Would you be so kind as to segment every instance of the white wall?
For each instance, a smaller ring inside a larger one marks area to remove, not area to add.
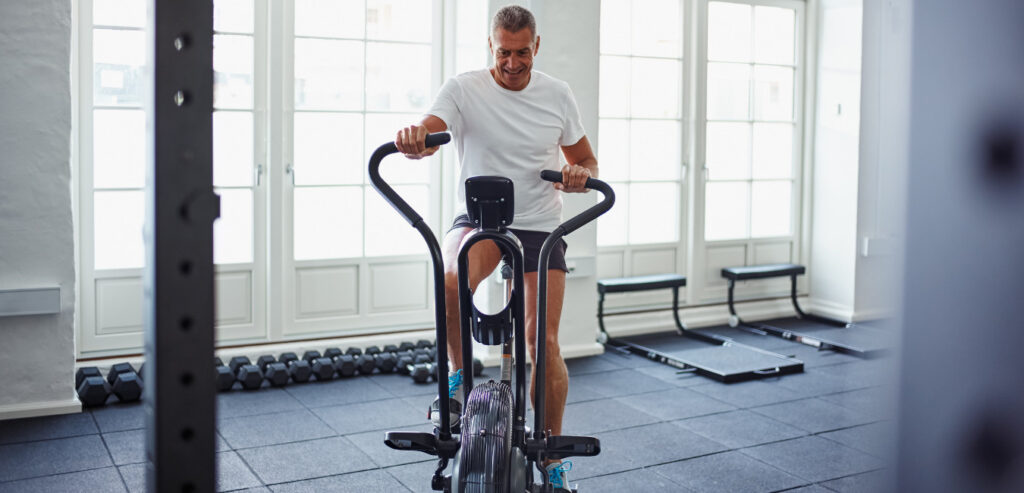
[[[828,315],[844,318],[852,317],[855,302],[856,246],[858,202],[858,179],[861,91],[861,0],[822,0],[819,4],[817,79],[817,107],[815,121],[812,193],[811,258],[809,267],[810,279],[810,293],[815,309]]]
[[[70,156],[71,152],[70,40],[71,36],[71,3],[66,0],[38,0],[30,2],[4,3],[0,8],[0,120],[0,289],[60,287],[62,304],[59,315],[0,317],[0,419],[74,411],[79,408],[72,388],[75,359],[73,317],[75,300],[74,241],[71,205]]]

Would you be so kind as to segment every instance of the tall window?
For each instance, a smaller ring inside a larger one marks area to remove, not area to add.
[[[794,100],[797,69],[795,35],[796,11],[791,8],[713,1],[708,4],[707,55],[705,241],[789,236],[794,232],[794,190],[795,166],[799,140]]]
[[[370,155],[378,144],[393,140],[397,129],[418,120],[431,102],[432,32],[432,2],[409,0],[369,0],[365,3],[312,0],[295,1],[293,152],[294,216],[294,259],[306,260],[417,253],[422,249],[415,231],[407,226],[370,186],[364,169]],[[391,161],[381,170],[407,202],[427,217],[430,211],[429,187],[434,166],[434,158],[422,161]]]
[[[678,242],[680,238],[683,135],[683,2],[679,0],[601,0],[599,123],[598,159],[601,164],[601,178],[609,182],[617,192],[617,206],[599,220],[598,244],[604,246]]]

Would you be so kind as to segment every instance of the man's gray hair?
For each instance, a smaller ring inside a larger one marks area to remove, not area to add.
[[[508,5],[498,10],[493,19],[491,32],[492,36],[500,28],[512,33],[517,32],[524,28],[528,28],[531,33],[531,37],[536,38],[536,23],[533,14],[527,9],[518,5]]]

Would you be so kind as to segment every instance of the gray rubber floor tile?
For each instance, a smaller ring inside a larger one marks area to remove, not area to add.
[[[388,395],[403,397],[425,395],[431,394],[436,396],[437,390],[436,382],[430,382],[422,384],[415,383],[410,376],[395,373],[386,375],[376,375],[371,378],[372,383],[378,385]]]
[[[684,388],[675,388],[669,390],[640,394],[617,398],[618,401],[666,421],[724,412],[734,410],[736,407],[697,392]]]
[[[813,398],[764,406],[751,409],[752,411],[811,433],[819,433],[836,430],[869,423],[873,421],[871,417],[856,412],[816,398]]]
[[[582,402],[601,399],[606,397],[605,393],[600,392],[591,385],[584,385],[576,384],[574,377],[570,376],[570,382],[566,402],[569,403]],[[584,376],[591,376],[595,374],[587,374]]]
[[[387,492],[405,491],[406,489],[401,483],[387,472],[380,469],[366,471],[271,486],[273,493],[304,493],[309,492],[342,493]]]
[[[225,419],[218,425],[218,430],[233,450],[309,440],[333,436],[337,434],[308,409],[302,410]]]
[[[869,424],[821,434],[819,436],[867,453],[886,460],[893,460],[895,456],[897,431],[894,422],[889,421]]]
[[[84,436],[0,446],[0,482],[59,474],[113,466],[108,453],[99,435]]]
[[[741,448],[805,436],[807,432],[747,410],[738,410],[724,413],[692,418],[673,422],[674,424],[723,444],[730,448]]]
[[[833,491],[840,493],[888,493],[896,491],[895,484],[891,475],[887,471],[879,470],[829,481],[820,484]]]
[[[616,397],[641,393],[670,389],[672,385],[660,379],[645,374],[633,369],[622,369],[617,371],[583,375],[570,379],[570,387],[580,387],[592,390],[596,393],[608,397]]]
[[[657,474],[650,469],[640,469],[585,479],[576,482],[573,472],[569,472],[567,478],[570,484],[577,483],[581,492],[592,493],[620,493],[629,491],[660,492],[671,492],[688,493],[692,491]]]
[[[565,413],[563,417],[563,434],[570,435],[591,435],[595,433],[654,423],[661,420],[649,414],[637,410],[613,399],[601,400],[570,404],[566,406]],[[532,419],[528,422],[532,423]]]
[[[99,428],[99,431],[103,433],[136,429],[141,429],[145,427],[145,419],[144,408],[141,403],[134,403],[130,404],[116,404],[92,409],[89,411],[93,416]]]
[[[7,444],[95,434],[99,432],[90,412],[32,418],[0,421],[0,444]]]
[[[650,425],[594,434],[601,441],[602,453],[593,457],[571,457],[574,466],[571,477],[582,479],[595,476],[618,472],[720,452],[727,449],[724,445],[675,426],[669,423],[659,423]]]
[[[259,480],[249,469],[236,452],[232,451],[216,453],[217,463],[217,491],[235,491],[254,487],[258,492],[262,486]],[[145,493],[145,463],[138,463],[118,467],[130,493]]]
[[[116,466],[120,466],[128,464],[145,462],[145,450],[146,446],[145,441],[145,429],[106,433],[102,435],[104,441]]]
[[[0,493],[44,492],[49,493],[122,493],[126,491],[124,483],[116,468],[112,467],[43,477],[10,482],[0,483]]]
[[[230,418],[263,414],[269,414],[302,409],[303,405],[290,394],[283,389],[277,388],[266,388],[253,391],[234,391],[217,394],[218,419]]]
[[[386,468],[385,471],[392,475],[404,486],[414,493],[434,493],[430,486],[432,477],[437,467],[438,462],[436,458],[432,460]],[[450,463],[444,474],[450,475],[452,471],[452,467]]]
[[[760,380],[728,384],[715,382],[689,387],[690,389],[740,408],[746,408],[800,399],[806,397],[799,393],[779,386],[776,382],[781,379],[791,378],[796,375],[787,375],[772,380],[770,383]]]
[[[878,469],[883,464],[879,459],[859,451],[819,437],[811,436],[787,441],[768,444],[740,450],[744,453],[782,470],[813,483],[830,480]]]
[[[871,417],[878,420],[894,419],[896,416],[897,404],[895,387],[885,386],[855,390],[822,396],[818,397],[823,400]]]
[[[864,388],[868,386],[847,379],[824,373],[819,369],[809,368],[803,373],[783,376],[770,383],[777,385],[797,393],[804,397],[815,397]]]
[[[266,485],[330,476],[375,468],[373,461],[350,441],[343,437],[330,438],[242,450],[237,452]]]
[[[601,355],[591,356],[566,360],[566,364],[569,371],[570,376],[574,376],[607,371],[624,368],[615,361]]]
[[[727,452],[676,462],[655,467],[653,471],[695,492],[703,493],[771,492],[806,485],[807,481],[751,458],[739,452]]]
[[[374,401],[378,400],[393,399],[394,395],[372,381],[373,377],[361,376],[322,382],[312,382],[304,384],[288,386],[284,390],[308,408]]]
[[[374,431],[346,436],[347,438],[366,454],[379,466],[384,467],[424,461],[437,459],[424,453],[415,451],[396,450],[384,445],[385,431]],[[434,425],[422,423],[416,426],[408,426],[394,429],[394,431],[432,432]]]
[[[394,398],[386,401],[377,401],[315,408],[311,410],[324,422],[339,434],[344,435],[374,430],[385,430],[423,423],[426,415],[401,399]]]

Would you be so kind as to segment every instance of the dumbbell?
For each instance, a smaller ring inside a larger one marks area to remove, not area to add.
[[[399,355],[397,360],[396,367],[399,374],[406,375],[410,375],[410,369],[414,364],[414,357],[412,352],[408,351]]]
[[[411,342],[405,341],[400,343],[399,348],[399,352],[411,351],[412,350],[416,348],[416,345]]]
[[[333,378],[335,372],[334,363],[328,358],[322,356],[318,351],[313,350],[304,352],[303,359],[309,363],[312,373],[316,377],[318,381],[325,381]]]
[[[391,373],[395,370],[397,363],[397,358],[394,352],[383,352],[375,357],[375,367],[382,373]]]
[[[359,356],[363,353],[361,349],[353,347],[349,347],[345,352],[346,355],[349,355],[355,358]]]
[[[363,354],[356,358],[355,361],[356,369],[363,375],[371,375],[376,367],[376,362],[374,356],[367,354]]]
[[[288,367],[288,372],[293,382],[303,383],[308,381],[312,374],[312,370],[308,362],[304,360],[300,360],[294,352],[284,352],[278,358],[278,362],[283,363]]]
[[[408,367],[409,374],[415,383],[426,383],[432,376],[436,379],[436,371],[435,366],[431,363],[420,363]]]
[[[428,340],[424,340],[422,339],[417,341],[416,346],[417,348],[424,349],[428,349],[434,346],[434,343]]]
[[[85,407],[92,407],[104,405],[111,391],[110,386],[96,367],[83,367],[76,371],[76,390],[80,400]]]
[[[224,365],[223,361],[219,358],[214,358],[215,370],[215,383],[217,390],[221,392],[231,390],[235,381],[235,376],[230,367]]]
[[[288,366],[283,363],[277,362],[272,355],[262,355],[257,360],[257,365],[263,374],[263,378],[269,382],[271,386],[279,387],[287,385],[289,378]]]
[[[112,366],[107,376],[107,381],[110,386],[111,392],[118,397],[119,401],[124,402],[132,402],[140,399],[142,392],[142,383],[137,374],[133,366],[129,363],[119,363]]]
[[[339,348],[327,348],[324,353],[326,357],[330,358],[339,377],[350,377],[354,375],[356,371],[356,365],[354,357],[348,354],[343,354]],[[350,350],[355,348],[349,348]]]
[[[236,378],[241,384],[244,390],[254,390],[258,389],[262,386],[262,382],[264,378],[263,374],[259,366],[252,364],[247,364],[239,367],[236,376]]]

